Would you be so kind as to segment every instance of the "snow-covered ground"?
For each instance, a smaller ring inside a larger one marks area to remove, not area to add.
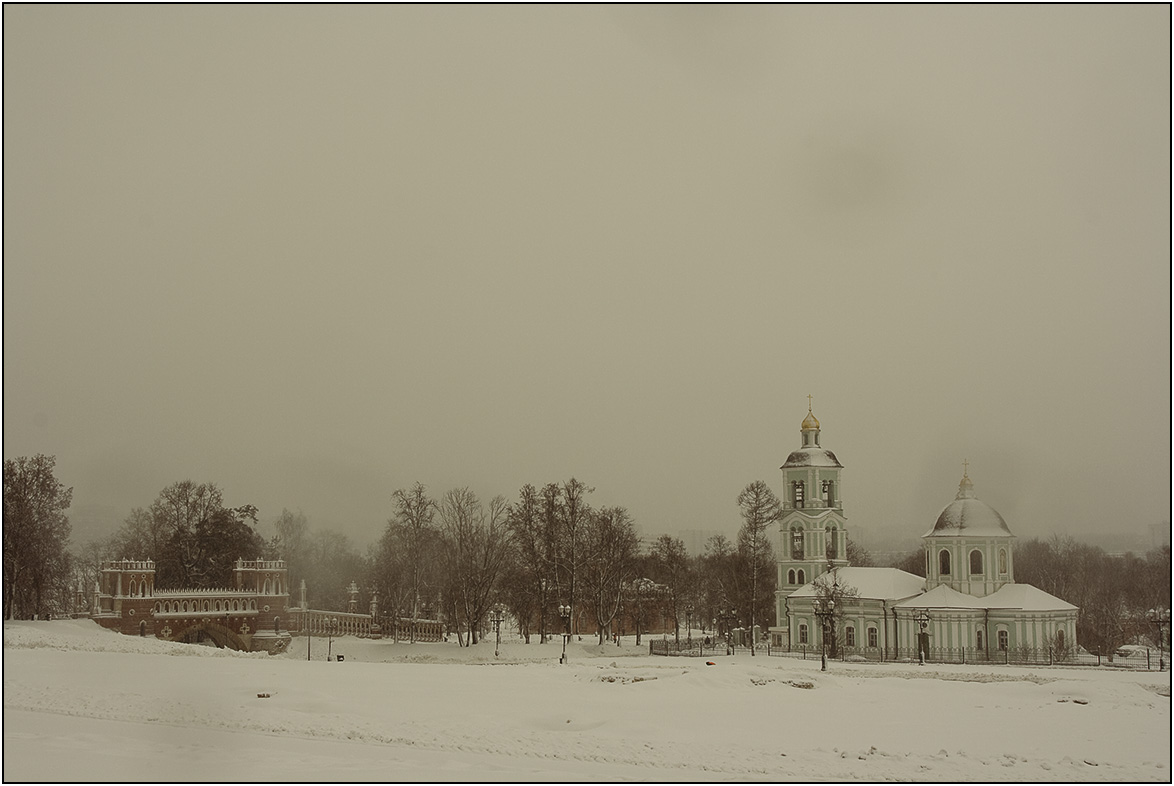
[[[306,640],[295,638],[292,651],[278,658],[122,636],[86,620],[4,623],[4,781],[703,781],[707,780],[1142,781],[1171,781],[1170,674],[1119,670],[833,663],[821,674],[818,662],[743,655],[700,659],[650,657],[644,647],[571,642],[568,665],[558,664],[561,643],[504,642],[498,659],[492,641],[465,649],[453,643],[411,644],[343,637],[332,644],[345,662],[326,662],[326,639],[313,639],[312,661],[306,661]]]

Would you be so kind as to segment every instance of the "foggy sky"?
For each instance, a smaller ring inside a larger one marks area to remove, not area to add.
[[[257,504],[266,523],[288,507],[363,544],[376,538],[392,513],[391,492],[420,480],[435,494],[467,485],[484,499],[575,476],[595,488],[592,503],[627,506],[644,535],[738,528],[737,492],[757,478],[783,493],[778,467],[796,447],[811,393],[825,446],[845,464],[843,495],[852,536],[921,536],[955,495],[965,458],[978,496],[998,509],[1018,536],[1139,529],[1170,519],[1170,10],[1168,6],[785,7],[4,6],[4,456],[56,454],[58,477],[74,489],[74,521],[101,535],[178,479],[218,483],[228,505]]]

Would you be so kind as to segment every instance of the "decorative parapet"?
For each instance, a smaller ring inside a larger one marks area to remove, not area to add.
[[[155,564],[153,560],[131,560],[124,559],[120,560],[103,561],[101,571],[155,571]]]
[[[247,589],[225,588],[199,588],[195,589],[188,589],[156,591],[154,596],[162,598],[183,597],[194,595],[222,595],[234,597],[255,596],[262,594],[255,590]]]
[[[287,568],[284,560],[260,560],[262,559],[250,560],[238,559],[233,567],[237,570],[283,570]]]

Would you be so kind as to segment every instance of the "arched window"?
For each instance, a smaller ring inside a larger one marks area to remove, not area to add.
[[[869,648],[874,648],[878,647],[878,631],[876,627],[870,627],[867,628],[867,639]]]
[[[925,553],[925,575],[928,576],[930,572],[930,552],[928,548]]]
[[[215,600],[214,602],[213,600],[213,611],[220,611],[220,602],[219,600]]]
[[[829,526],[825,528],[826,538],[826,544],[825,555],[827,559],[831,560],[838,559],[838,539],[836,529]]]
[[[795,583],[796,574],[794,569],[789,570],[787,575],[788,581],[787,580],[788,585],[794,585]]]
[[[239,610],[239,605],[237,600],[233,600],[232,603],[232,610],[235,611]]]
[[[849,625],[845,627],[845,645],[849,647],[856,647],[856,642],[855,631],[854,626]]]
[[[984,648],[984,639],[983,630],[980,628],[976,630],[976,647],[978,651],[982,651]]]
[[[1006,549],[1000,549],[998,558],[999,568],[999,575],[1007,575],[1007,554]]]
[[[800,623],[798,628],[799,634],[799,644],[808,644],[808,625],[805,623]]]
[[[939,552],[939,573],[942,575],[951,575],[950,562],[950,552],[944,549]]]
[[[800,569],[797,574],[797,583],[801,585],[806,584],[805,577],[805,570]]]
[[[188,610],[188,603],[185,599],[182,603],[182,604],[181,608],[183,612],[187,612]]]
[[[835,494],[834,485],[834,481],[828,480],[824,480],[822,483],[822,490],[825,500],[826,506],[830,508],[834,507]]]
[[[156,614],[161,612],[161,604],[157,602],[154,606],[154,609],[153,609]]]
[[[798,509],[803,507],[804,499],[805,485],[803,481],[794,481],[792,484],[792,496],[793,506]]]
[[[256,601],[254,600],[250,600],[249,603],[249,607],[250,609],[255,611],[257,607],[256,605]]]
[[[975,549],[970,552],[969,558],[970,575],[979,575],[983,573],[983,559],[981,551]]]
[[[266,595],[270,595],[270,581],[268,577],[266,577],[263,586],[262,590],[262,594]]]
[[[1057,629],[1055,636],[1055,649],[1062,652],[1065,648],[1065,634],[1063,629]]]
[[[1000,629],[997,633],[998,649],[1004,651],[1008,649],[1008,631],[1004,629]]]
[[[142,638],[146,636],[146,624],[145,620],[140,622],[139,634]]]
[[[792,559],[803,559],[804,555],[803,533],[800,527],[794,527],[791,531],[791,555]]]
[[[280,619],[277,615],[274,618],[274,630],[275,634],[280,633]]]
[[[132,597],[137,594],[137,587],[136,582],[132,579],[129,586],[129,595]]]

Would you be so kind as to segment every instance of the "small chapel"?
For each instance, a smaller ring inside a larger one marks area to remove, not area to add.
[[[955,496],[923,536],[926,574],[924,578],[895,568],[851,567],[847,555],[848,530],[842,495],[842,465],[834,453],[820,445],[820,423],[810,408],[800,427],[800,447],[789,454],[781,469],[783,475],[782,516],[778,529],[777,556],[776,626],[770,629],[772,648],[819,650],[822,646],[822,623],[815,607],[835,597],[834,634],[830,637],[845,653],[875,660],[916,659],[962,661],[1002,660],[1011,652],[1030,654],[1067,652],[1074,648],[1077,607],[1032,586],[1014,583],[1013,533],[997,510],[978,499],[966,465]]]

